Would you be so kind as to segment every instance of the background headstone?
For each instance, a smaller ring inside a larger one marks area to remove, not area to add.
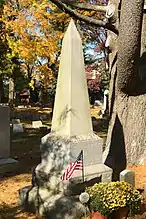
[[[32,127],[35,129],[39,128],[43,126],[42,121],[38,120],[39,121],[32,121]]]
[[[134,186],[135,186],[135,172],[130,170],[126,170],[128,169],[124,170],[120,173],[120,181],[124,181]]]
[[[0,159],[0,173],[11,172],[12,172],[18,168],[18,161],[11,158],[2,158],[4,159]]]
[[[8,106],[4,106],[0,105],[0,158],[6,158],[10,156],[10,111]]]
[[[20,119],[12,119],[12,124],[20,124]]]
[[[13,124],[13,133],[23,133],[24,131],[23,125],[20,123],[16,124]]]
[[[21,124],[20,119],[12,119],[12,123],[13,133],[20,133],[24,132],[24,129],[22,123]]]
[[[2,173],[14,171],[18,168],[18,161],[14,160],[15,159],[10,158],[10,138],[11,140],[10,131],[10,110],[8,106],[4,105],[0,105],[0,173]]]

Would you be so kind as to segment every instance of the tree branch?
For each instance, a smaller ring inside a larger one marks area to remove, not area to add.
[[[118,35],[118,31],[115,26],[109,23],[108,23],[105,21],[98,20],[91,18],[88,17],[80,14],[81,13],[76,12],[67,6],[59,0],[49,0],[57,6],[63,11],[68,14],[72,17],[73,17],[81,21],[83,21],[89,24],[90,25],[98,27],[103,27],[113,32]]]
[[[66,1],[64,1],[65,4],[79,9],[84,10],[95,11],[106,12],[106,10],[107,6],[101,6],[88,4],[78,3],[73,3]]]

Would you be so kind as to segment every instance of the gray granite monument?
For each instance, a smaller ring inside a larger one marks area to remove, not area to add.
[[[97,178],[101,177],[103,181],[110,181],[111,179],[112,170],[102,163],[102,152],[103,140],[94,134],[92,126],[87,86],[84,63],[82,44],[80,36],[72,19],[63,39],[63,40],[59,71],[57,85],[54,108],[52,123],[51,132],[42,138],[41,143],[41,162],[35,169],[35,184],[30,190],[22,189],[20,193],[21,204],[24,206],[27,202],[27,206],[33,206],[42,215],[46,213],[48,214],[48,218],[52,219],[59,218],[77,218],[78,212],[83,213],[84,208],[75,198],[75,196],[71,196],[72,188],[76,188],[76,185],[83,184],[82,171],[74,171],[70,181],[61,182],[61,176],[63,175],[65,168],[67,168],[71,162],[75,161],[81,150],[83,150],[84,160],[83,158],[84,166],[84,176],[85,183]],[[76,210],[76,214],[71,217],[69,214],[68,202],[75,206],[80,206],[80,208]],[[38,195],[41,202],[36,202]],[[57,205],[61,212],[57,213]],[[65,213],[62,214],[63,209]],[[67,200],[64,203],[63,200]],[[62,205],[64,206],[62,210]]]
[[[17,164],[18,162],[10,157],[10,110],[8,106],[4,105],[0,105],[0,173],[10,172],[16,169]]]

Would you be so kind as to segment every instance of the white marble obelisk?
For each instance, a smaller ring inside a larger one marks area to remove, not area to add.
[[[71,20],[63,40],[57,84],[56,94],[55,99],[53,117],[52,122],[51,133],[43,137],[41,142],[42,158],[42,163],[37,167],[36,171],[41,171],[46,174],[50,173],[56,174],[54,170],[67,168],[70,163],[76,160],[81,150],[83,150],[84,158],[85,176],[85,180],[89,180],[98,176],[104,173],[111,172],[111,170],[102,163],[102,154],[103,140],[94,134],[92,126],[88,93],[85,71],[83,51],[81,39],[73,20]],[[82,181],[82,171],[75,171],[72,176],[72,179],[79,179]],[[54,181],[60,179],[57,175]],[[51,182],[51,178],[47,181]]]
[[[38,211],[42,216],[44,212],[50,219],[59,218],[78,218],[77,214],[83,212],[78,201],[70,199],[69,194],[80,193],[83,188],[79,189],[80,183],[83,183],[82,171],[77,170],[72,172],[73,173],[70,180],[62,181],[61,179],[64,173],[65,169],[69,167],[71,162],[75,161],[83,149],[84,177],[86,183],[93,179],[95,183],[99,178],[97,177],[101,176],[103,181],[110,181],[112,170],[102,163],[102,150],[103,142],[101,138],[94,134],[92,127],[88,94],[87,87],[84,64],[83,51],[80,36],[72,19],[65,34],[63,42],[60,62],[56,93],[51,132],[43,137],[41,140],[41,162],[35,169],[35,173],[33,179],[33,189],[22,189],[20,195],[21,205],[33,206],[33,209],[39,209]],[[75,216],[70,215],[70,211],[69,202],[74,208]],[[39,197],[40,203],[37,202],[39,193]],[[63,214],[66,210],[66,216]],[[59,208],[59,214],[57,211]]]
[[[67,30],[64,37],[63,42],[60,63],[55,100],[53,117],[52,124],[52,132],[58,135],[72,137],[70,136],[91,135],[93,132],[90,111],[88,94],[86,78],[85,72],[83,52],[81,39],[79,34],[72,19]]]
[[[92,126],[90,111],[90,106],[89,101],[87,84],[85,70],[82,42],[79,34],[73,20],[71,20],[63,40],[60,62],[56,93],[52,123],[51,133],[57,136],[69,139],[70,143],[69,144],[70,161],[74,161],[82,149],[84,153],[85,176],[85,180],[90,174],[90,177],[96,176],[98,172],[106,171],[110,170],[102,164],[102,149],[103,141],[98,136],[94,134]]]

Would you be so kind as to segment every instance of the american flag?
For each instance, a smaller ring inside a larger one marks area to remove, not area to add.
[[[78,156],[76,160],[77,161],[72,162],[68,168],[66,168],[61,178],[62,181],[65,181],[70,179],[72,175],[75,170],[83,170],[83,149]]]

